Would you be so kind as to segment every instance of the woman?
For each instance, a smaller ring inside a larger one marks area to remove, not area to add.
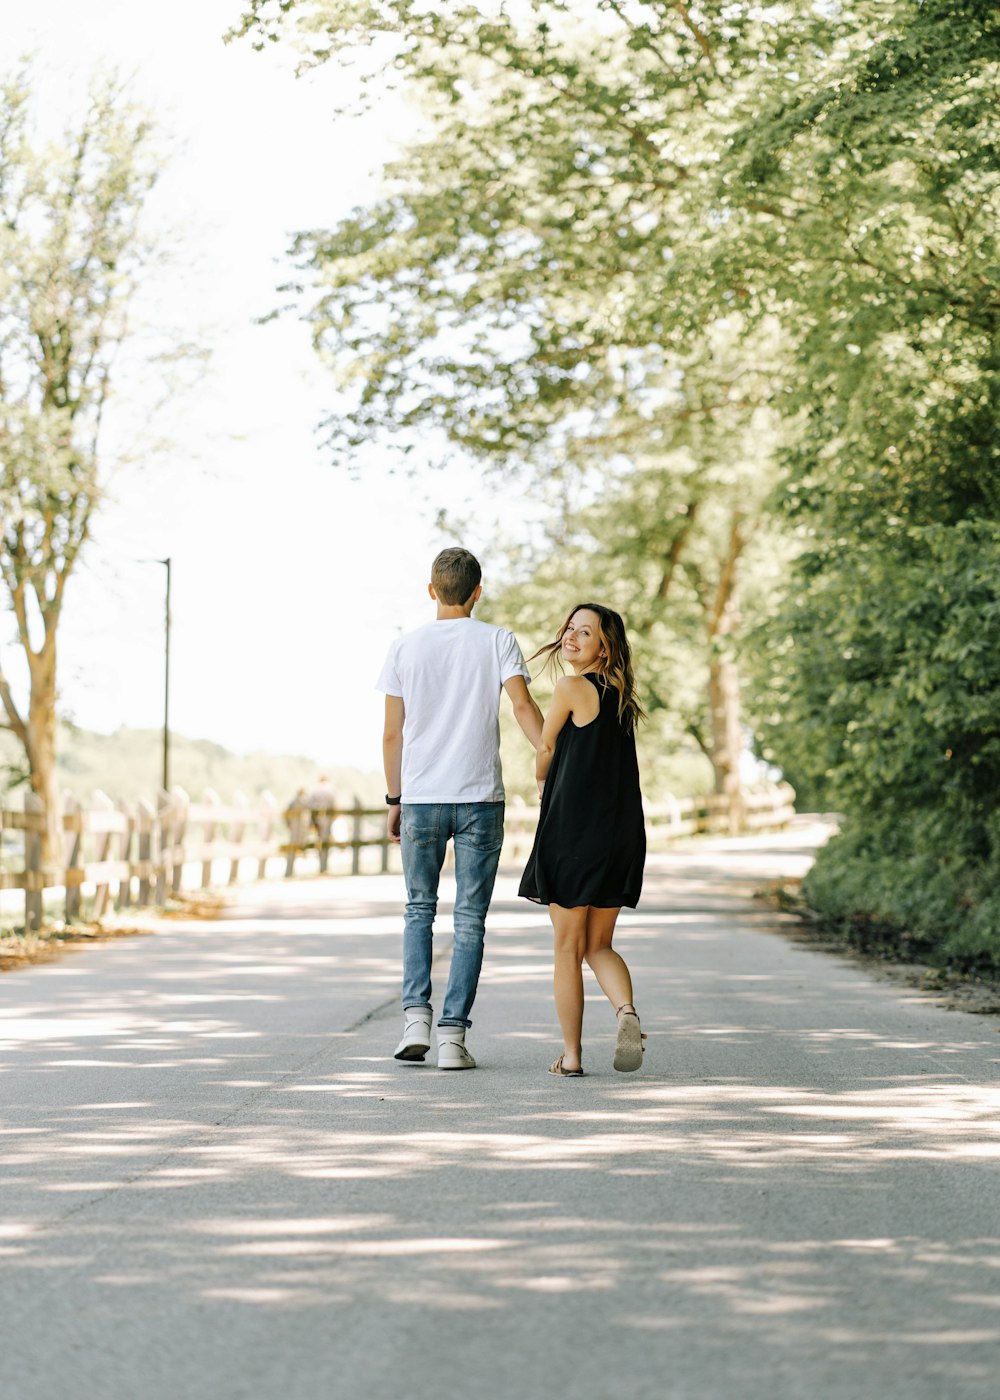
[[[640,895],[645,854],[645,835],[634,736],[635,725],[644,715],[636,697],[629,645],[621,615],[595,602],[575,606],[553,642],[534,654],[563,659],[574,672],[557,680],[535,763],[542,805],[535,840],[518,893],[548,906],[554,932],[554,993],[565,1049],[550,1068],[550,1074],[582,1076],[583,959],[589,964],[617,1013],[618,1027],[614,1066],[618,1071],[634,1071],[642,1065],[643,1040],[628,967],[611,945],[620,907],[635,907]]]

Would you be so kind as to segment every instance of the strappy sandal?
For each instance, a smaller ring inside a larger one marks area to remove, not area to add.
[[[565,1068],[563,1064],[565,1054],[561,1054],[548,1069],[548,1073],[559,1076],[566,1077],[584,1077],[583,1067],[572,1069]]]
[[[641,1067],[645,1048],[643,1043],[647,1037],[641,1030],[639,1018],[631,1003],[626,1003],[617,1009],[618,1024],[616,1044],[613,1062],[614,1070],[621,1072],[633,1072]],[[625,1009],[632,1006],[631,1010]]]

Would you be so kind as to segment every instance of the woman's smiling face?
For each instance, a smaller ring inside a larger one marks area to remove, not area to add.
[[[598,615],[589,609],[579,609],[572,616],[561,638],[561,649],[563,657],[578,672],[590,668],[597,662],[601,649]]]

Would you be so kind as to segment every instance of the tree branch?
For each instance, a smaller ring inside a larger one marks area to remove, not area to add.
[[[703,612],[707,615],[709,611],[709,591],[701,574],[697,567],[693,568],[681,558],[680,563]]]
[[[662,601],[666,599],[675,572],[683,550],[693,529],[699,505],[698,500],[687,504],[684,508],[685,523],[675,536],[665,557],[663,573],[655,595],[658,601]]]
[[[28,740],[27,728],[18,710],[5,676],[0,669],[0,700],[8,717],[9,723],[6,727],[15,734],[22,744],[27,748]]]
[[[624,26],[634,35],[640,32],[639,27],[625,12],[619,0],[605,0],[608,6],[619,18]],[[676,67],[653,41],[653,35],[647,31],[644,36],[645,40],[645,47],[657,57],[665,68]]]
[[[693,738],[704,755],[712,764],[713,756],[712,751],[704,739],[699,726],[696,721],[690,720],[685,727],[685,732]]]
[[[26,603],[25,596],[25,582],[23,578],[18,577],[10,589],[18,630],[22,645],[29,658],[34,655],[31,645]]]
[[[743,529],[742,515],[736,513],[731,527],[727,552],[720,575],[708,627],[709,636],[714,639],[720,632],[723,619],[735,589],[737,563],[747,543],[747,538]]]
[[[598,109],[602,118],[611,126],[624,132],[635,145],[653,157],[657,165],[668,164],[678,173],[675,180],[662,186],[671,190],[677,182],[688,174],[687,169],[665,155],[660,148],[640,126],[626,120],[615,110],[603,107]],[[573,96],[570,83],[559,83],[551,72],[540,71],[531,65],[523,66],[517,64],[509,48],[507,60],[497,55],[490,55],[501,69],[523,76],[528,76],[553,90],[564,100]],[[589,112],[595,111],[591,103],[584,102],[580,105]],[[482,49],[472,50],[467,42],[462,45],[470,51],[482,53]],[[651,183],[660,188],[660,182],[654,179]],[[710,60],[714,69],[714,62],[709,51]]]
[[[671,7],[678,15],[684,25],[694,37],[698,45],[713,71],[718,71],[713,51],[707,36],[693,19],[684,0],[671,0]]]

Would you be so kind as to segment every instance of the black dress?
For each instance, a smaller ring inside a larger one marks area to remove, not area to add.
[[[587,905],[601,908],[636,907],[641,890],[646,844],[634,735],[618,719],[618,692],[595,674],[585,673],[600,693],[600,710],[595,720],[581,728],[570,717],[559,734],[545,783],[534,845],[519,887],[519,894],[536,902],[571,907]]]

